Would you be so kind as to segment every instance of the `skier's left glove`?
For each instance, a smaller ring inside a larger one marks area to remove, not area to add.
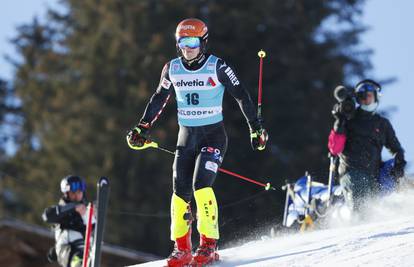
[[[400,155],[402,154],[400,154],[395,157],[395,162],[394,166],[391,170],[390,174],[395,177],[397,181],[401,179],[405,174],[404,170],[406,163],[405,159],[401,156]]]
[[[403,176],[404,178],[404,168],[399,167],[395,166],[397,167],[392,168],[390,172],[391,175],[395,177],[397,181],[401,179]]]
[[[131,145],[135,146],[140,147],[144,146],[145,142],[148,140],[149,136],[148,134],[149,130],[149,123],[140,122],[137,126],[134,127],[130,130],[129,131],[127,135],[129,141]]]
[[[254,151],[255,150],[264,150],[266,146],[266,144],[268,140],[268,136],[267,132],[262,126],[260,122],[261,121],[257,121],[253,123],[250,123],[250,133],[251,145]]]

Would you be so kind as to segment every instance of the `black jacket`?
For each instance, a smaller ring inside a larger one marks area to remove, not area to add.
[[[48,223],[58,224],[60,227],[60,229],[65,229],[74,230],[79,232],[85,235],[86,227],[83,221],[81,216],[75,209],[76,205],[81,204],[87,203],[83,201],[81,203],[77,202],[71,202],[67,200],[62,198],[60,200],[58,205],[51,206],[45,209],[42,215],[43,220]]]
[[[381,165],[381,152],[384,146],[395,156],[395,164],[404,167],[406,163],[404,159],[404,152],[389,120],[377,114],[365,111],[359,108],[358,108],[353,118],[346,122],[345,126],[346,142],[343,152],[340,155],[339,174],[341,175],[350,170],[358,170],[378,178]]]

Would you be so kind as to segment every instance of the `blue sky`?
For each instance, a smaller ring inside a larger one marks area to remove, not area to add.
[[[380,109],[395,107],[395,111],[391,113],[390,119],[401,142],[406,151],[407,161],[411,162],[414,157],[414,142],[412,121],[410,117],[414,115],[414,89],[410,88],[414,82],[413,66],[414,62],[414,34],[411,28],[414,23],[414,16],[412,12],[414,8],[414,1],[402,0],[371,0],[366,2],[362,19],[363,23],[371,28],[363,36],[361,46],[374,49],[374,53],[371,59],[375,69],[369,73],[371,78],[384,79],[394,77],[398,80],[394,83],[383,87],[383,95],[381,99]],[[35,15],[44,16],[47,6],[58,6],[58,0],[14,0],[2,2],[2,16],[0,16],[0,77],[8,79],[12,76],[12,68],[4,59],[5,54],[12,55],[16,53],[8,40],[15,35],[15,28],[19,25],[31,21]],[[414,173],[414,166],[409,166],[409,172]],[[390,157],[385,152],[384,157]]]
[[[48,6],[56,6],[59,0],[13,0],[11,1],[3,1],[1,5],[2,13],[0,17],[0,77],[8,79],[12,76],[12,69],[9,63],[5,61],[4,56],[5,54],[12,55],[16,53],[13,47],[9,42],[10,38],[14,37],[16,31],[16,27],[27,22],[31,22],[34,16],[44,17]]]

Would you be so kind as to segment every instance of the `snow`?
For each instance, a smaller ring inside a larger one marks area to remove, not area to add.
[[[291,267],[320,266],[396,266],[401,267],[414,265],[414,189],[408,189],[402,192],[393,194],[380,199],[370,200],[367,210],[363,212],[363,219],[356,219],[349,225],[332,225],[329,229],[312,231],[306,233],[288,234],[278,233],[276,237],[261,238],[262,240],[247,243],[239,247],[225,249],[219,251],[221,259],[215,266],[227,267],[232,266],[254,267],[279,266]],[[165,266],[165,260],[136,265],[133,266],[138,267]]]

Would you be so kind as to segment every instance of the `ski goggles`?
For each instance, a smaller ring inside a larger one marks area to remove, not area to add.
[[[374,93],[376,95],[380,90],[381,89],[377,86],[373,84],[369,83],[363,83],[356,87],[355,92],[358,99],[364,99],[367,97],[367,93],[370,92]]]
[[[181,37],[177,42],[177,44],[180,49],[184,49],[186,47],[193,49],[197,48],[201,46],[201,43],[200,38],[196,37]]]
[[[80,191],[85,192],[86,188],[86,186],[85,182],[82,181],[78,182],[79,181],[70,183],[70,190],[71,192],[75,192]]]

